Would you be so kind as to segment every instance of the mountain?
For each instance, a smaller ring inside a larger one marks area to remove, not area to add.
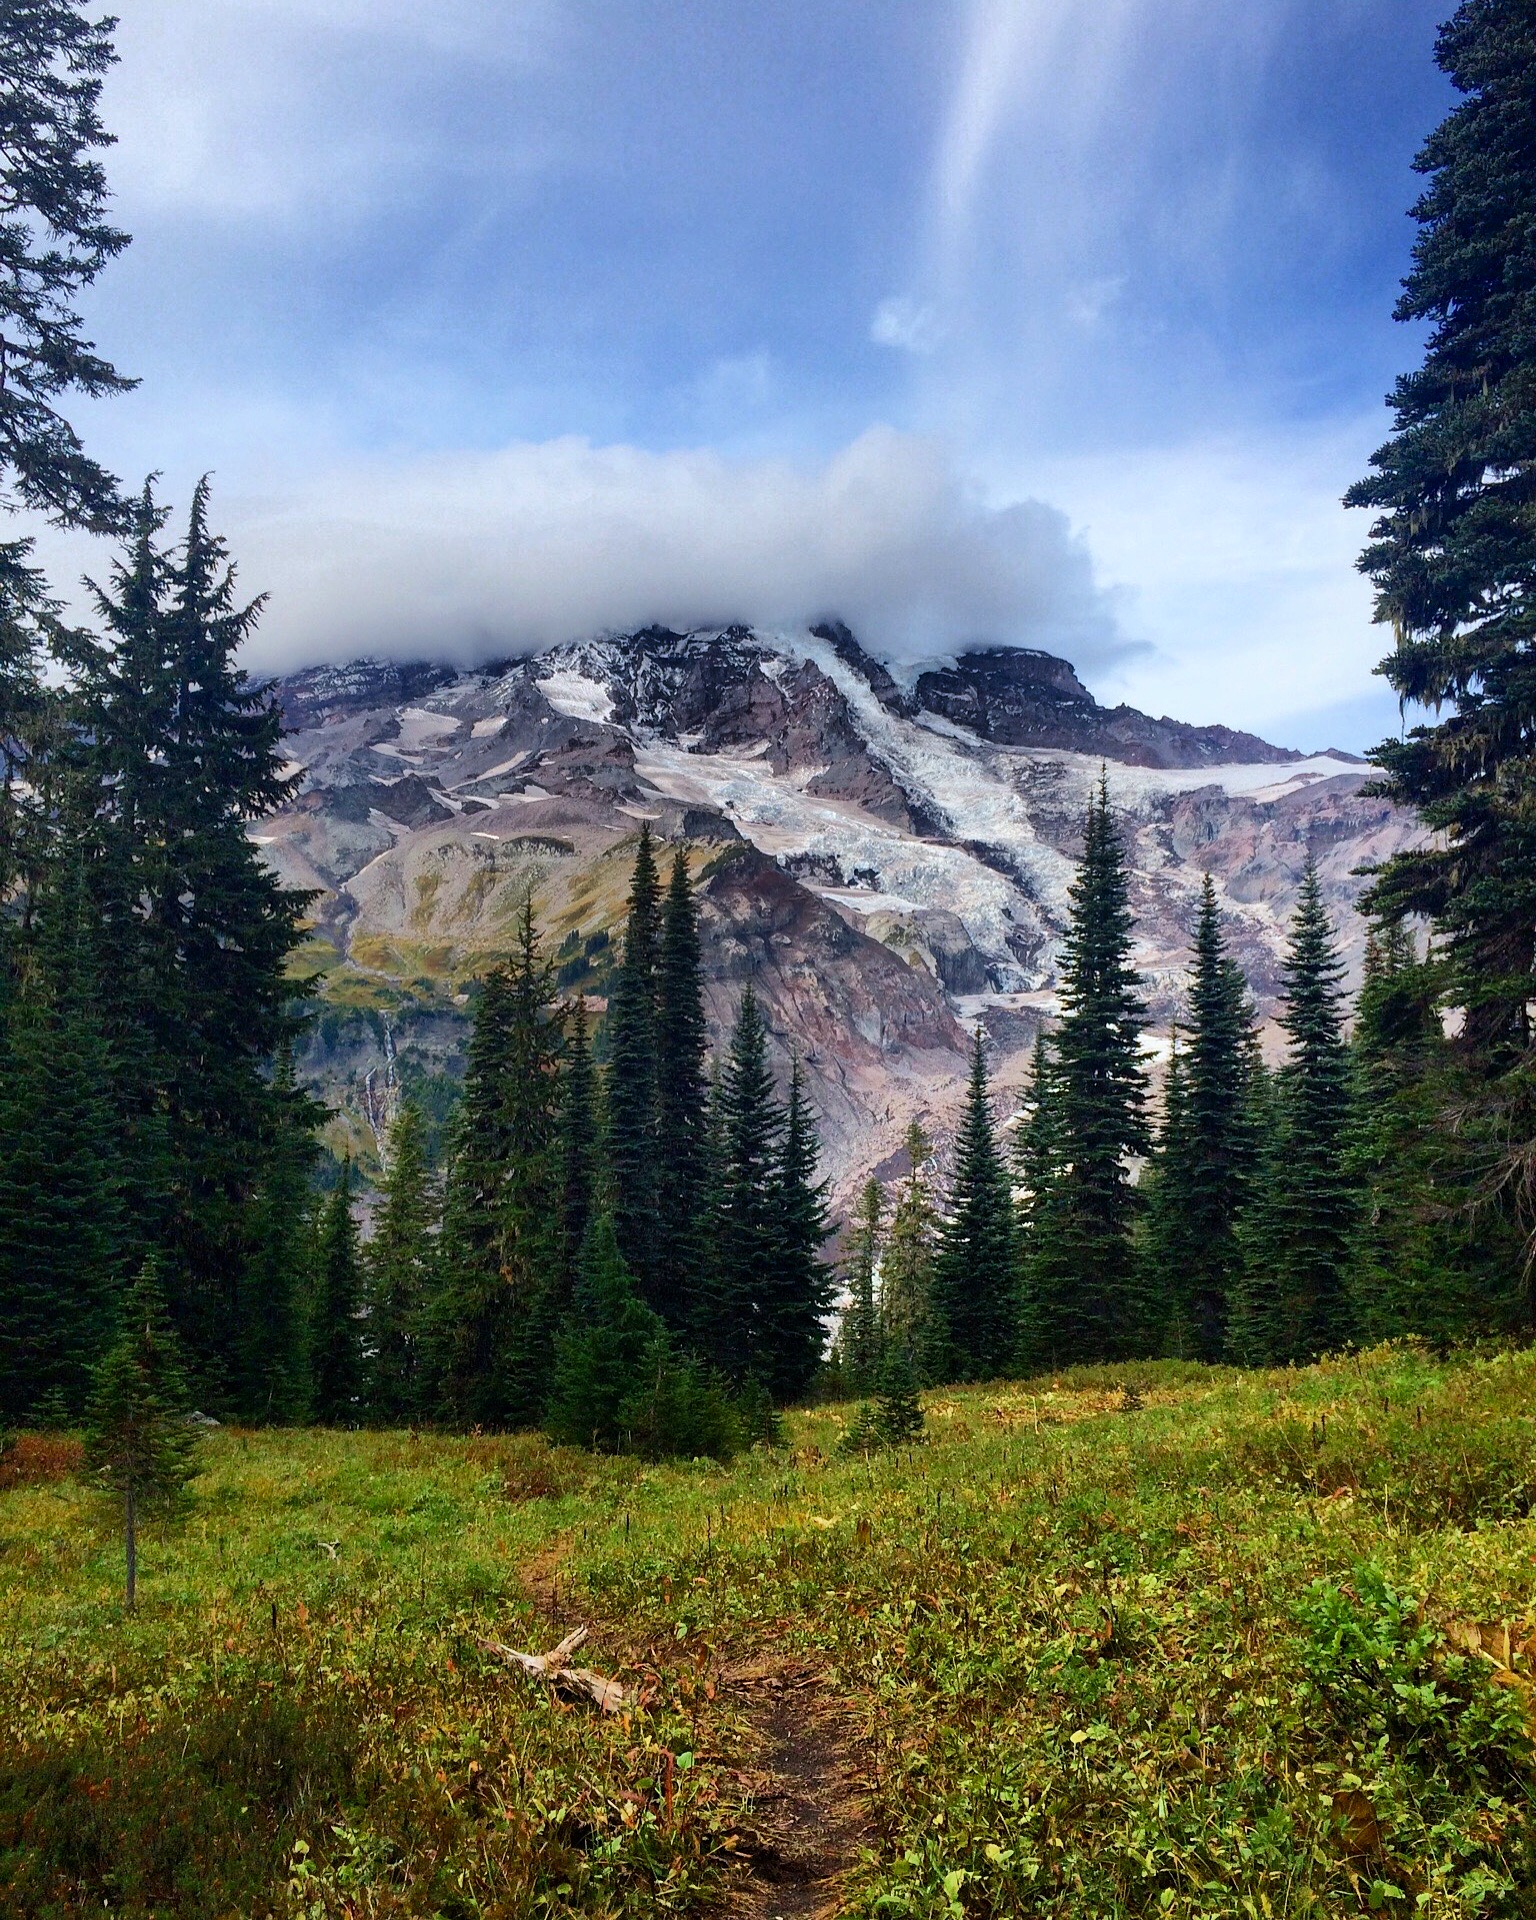
[[[727,1027],[743,982],[755,981],[782,1050],[798,1050],[812,1084],[836,1193],[898,1162],[900,1137],[914,1114],[944,1128],[958,1095],[967,1029],[979,1018],[991,1032],[1002,1086],[1018,1083],[1037,1026],[1055,1010],[1056,963],[1088,790],[1103,770],[1131,846],[1142,967],[1156,1024],[1176,1019],[1201,875],[1211,871],[1262,1012],[1273,1013],[1286,922],[1306,856],[1314,854],[1352,965],[1362,948],[1355,869],[1408,843],[1413,824],[1362,790],[1368,769],[1338,752],[1307,756],[1222,727],[1199,727],[1098,704],[1066,662],[1030,649],[978,649],[901,684],[838,623],[800,632],[642,630],[473,669],[364,660],[295,674],[278,685],[301,783],[296,802],[255,830],[268,859],[289,884],[313,889],[319,1011],[304,1066],[365,1144],[403,1083],[437,1106],[460,1061],[469,983],[504,944],[529,886],[563,989],[602,998],[611,974],[639,822],[687,850],[700,890],[712,1031]]]

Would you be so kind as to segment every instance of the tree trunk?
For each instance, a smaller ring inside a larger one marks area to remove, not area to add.
[[[136,1581],[137,1567],[136,1544],[136,1501],[134,1492],[131,1487],[125,1491],[124,1518],[126,1573],[126,1609],[131,1612],[136,1607]]]

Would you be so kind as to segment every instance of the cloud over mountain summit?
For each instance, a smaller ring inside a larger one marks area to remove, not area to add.
[[[243,584],[271,595],[252,663],[270,670],[367,653],[471,661],[654,622],[681,629],[737,621],[771,627],[841,614],[885,657],[916,659],[991,641],[1041,646],[1092,668],[1123,650],[1109,596],[1096,584],[1089,555],[1060,511],[1032,500],[993,508],[967,490],[935,442],[875,427],[819,465],[732,458],[707,450],[658,451],[565,438],[490,451],[354,461],[264,499],[227,497],[216,508],[240,561]]]

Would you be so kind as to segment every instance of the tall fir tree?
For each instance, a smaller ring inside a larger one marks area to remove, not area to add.
[[[508,1085],[509,1157],[501,1202],[501,1271],[512,1297],[514,1334],[504,1375],[507,1400],[500,1424],[536,1426],[547,1396],[556,1332],[569,1304],[572,1278],[565,1263],[561,1211],[564,1189],[559,1123],[566,1009],[555,1001],[553,967],[543,958],[530,896],[523,905],[512,972],[513,1000],[512,1044]]]
[[[306,1297],[314,1235],[315,1198],[310,1179],[318,1153],[315,1131],[319,1115],[316,1102],[297,1084],[292,1044],[286,1036],[280,1043],[273,1074],[268,1137],[262,1157],[262,1172],[249,1213],[248,1248],[240,1270],[239,1340],[232,1384],[233,1408],[242,1419],[257,1424],[286,1423],[303,1416],[308,1392]]]
[[[1193,1240],[1190,1186],[1191,1158],[1187,1049],[1177,1025],[1170,1034],[1171,1049],[1162,1092],[1162,1108],[1153,1154],[1141,1183],[1144,1201],[1142,1228],[1143,1255],[1152,1294],[1162,1305],[1161,1346],[1168,1355],[1178,1358],[1197,1358],[1193,1314],[1189,1311],[1190,1281],[1201,1255]]]
[[[460,1128],[448,1179],[438,1283],[433,1306],[443,1401],[450,1418],[461,1424],[503,1429],[537,1425],[548,1390],[554,1339],[568,1300],[559,1122],[563,1011],[554,1002],[552,970],[541,953],[531,900],[524,900],[513,961],[486,978],[471,1045]]]
[[[145,1263],[124,1300],[118,1331],[97,1369],[89,1411],[86,1440],[86,1465],[103,1485],[121,1498],[125,1549],[125,1601],[129,1612],[136,1607],[139,1519],[147,1508],[171,1504],[194,1472],[197,1434],[186,1418],[192,1405],[178,1344],[169,1317],[157,1262],[152,1258]]]
[[[129,240],[108,218],[109,193],[99,153],[113,142],[98,114],[103,77],[114,63],[113,17],[91,18],[82,0],[8,0],[0,30],[0,308],[4,314],[4,376],[0,385],[0,507],[38,510],[57,523],[116,533],[123,527],[124,509],[115,478],[90,457],[57,403],[71,391],[94,399],[126,391],[137,383],[120,375],[84,336],[78,298]]]
[[[878,1335],[883,1350],[900,1349],[921,1381],[936,1382],[942,1369],[941,1335],[934,1304],[934,1274],[939,1224],[928,1171],[933,1155],[932,1145],[918,1121],[912,1121],[904,1139],[910,1170],[898,1193],[883,1253],[878,1306]]]
[[[1050,1219],[1054,1245],[1035,1247],[1037,1337],[1062,1359],[1100,1361],[1145,1349],[1151,1315],[1132,1237],[1139,1205],[1129,1163],[1151,1147],[1145,1111],[1146,1075],[1140,1044],[1145,1018],[1132,961],[1133,931],[1124,848],[1110,810],[1107,780],[1103,775],[1088,808],[1083,859],[1070,893],[1071,912],[1064,944],[1061,993],[1064,1014],[1052,1045],[1060,1137],[1060,1169]]]
[[[775,1252],[771,1290],[762,1303],[765,1381],[778,1401],[786,1404],[800,1398],[809,1387],[822,1360],[826,1339],[825,1318],[831,1304],[834,1280],[819,1251],[830,1233],[825,1184],[816,1179],[820,1148],[799,1059],[792,1066],[774,1194]]]
[[[1016,1141],[1016,1165],[1022,1192],[1017,1214],[1020,1249],[1020,1300],[1017,1363],[1021,1373],[1057,1366],[1062,1357],[1059,1347],[1065,1329],[1054,1307],[1073,1280],[1064,1258],[1065,1241],[1056,1224],[1063,1201],[1062,1106],[1060,1072],[1047,1034],[1038,1033],[1033,1051],[1032,1070]]]
[[[558,1103],[558,1146],[561,1188],[562,1258],[569,1286],[574,1286],[587,1229],[600,1200],[603,1181],[602,1130],[599,1083],[590,1044],[585,1002],[579,999],[572,1004],[566,1022],[565,1058]]]
[[[702,1350],[728,1378],[740,1382],[755,1374],[767,1384],[772,1368],[771,1328],[766,1324],[765,1305],[773,1296],[781,1244],[780,1176],[784,1122],[767,1059],[767,1032],[751,984],[744,989],[719,1087],[717,1155],[710,1223],[714,1252],[695,1335]]]
[[[608,1016],[607,1155],[613,1181],[614,1223],[620,1249],[647,1300],[653,1303],[670,1289],[660,1270],[658,1147],[657,965],[659,928],[658,878],[649,824],[642,822],[629,898],[623,955],[612,994]]]
[[[353,1213],[352,1165],[348,1159],[319,1213],[312,1256],[310,1319],[308,1342],[311,1372],[310,1413],[321,1425],[349,1427],[358,1424],[364,1411],[365,1371],[363,1341],[364,1284],[357,1225]]]
[[[42,903],[36,946],[0,1027],[0,1418],[27,1419],[43,1409],[78,1419],[89,1395],[93,1371],[114,1328],[128,1237],[113,1109],[111,1063],[96,1019],[100,977],[92,930],[75,867],[56,874],[57,888]]]
[[[1228,1298],[1242,1264],[1237,1229],[1249,1196],[1255,1167],[1254,1144],[1249,1124],[1248,1089],[1255,1051],[1253,1014],[1244,977],[1227,951],[1213,884],[1206,874],[1195,935],[1179,1111],[1168,1108],[1157,1165],[1163,1258],[1154,1264],[1156,1291],[1169,1302],[1179,1350],[1211,1363],[1224,1357]]]
[[[666,1337],[663,1321],[639,1296],[637,1284],[622,1256],[610,1213],[594,1214],[584,1243],[574,1297],[557,1339],[550,1397],[545,1416],[546,1428],[555,1440],[613,1453],[629,1445],[625,1412],[645,1386],[647,1370],[664,1360]]]
[[[1343,1036],[1343,970],[1313,861],[1303,874],[1284,970],[1284,996],[1280,1022],[1288,1038],[1288,1056],[1276,1086],[1276,1116],[1244,1238],[1245,1264],[1234,1289],[1229,1344],[1234,1357],[1247,1364],[1303,1362],[1345,1345],[1353,1332],[1347,1272],[1356,1205],[1345,1161],[1350,1108],[1350,1063]]]
[[[76,680],[75,829],[89,855],[88,878],[113,966],[104,978],[100,1012],[117,1067],[125,1162],[134,1219],[148,1245],[166,1249],[173,1317],[202,1395],[226,1397],[240,1362],[243,1257],[266,1152],[276,1133],[270,1063],[294,1025],[295,988],[286,973],[310,896],[284,889],[248,836],[249,822],[280,807],[295,791],[281,751],[282,715],[272,690],[253,686],[234,658],[255,627],[262,602],[239,605],[224,544],[208,528],[206,483],[196,489],[184,541],[168,552],[158,542],[162,515],[146,488],[128,551],[97,601],[107,637],[72,636],[65,650]]]
[[[994,1129],[984,1037],[979,1026],[973,1038],[967,1100],[956,1139],[954,1172],[934,1270],[933,1297],[951,1379],[986,1380],[1005,1374],[1013,1364],[1018,1334],[1019,1281],[1016,1225],[1008,1170]]]
[[[48,594],[41,571],[29,563],[30,542],[0,543],[0,898],[10,909],[0,920],[0,999],[17,958],[13,932],[30,924],[33,903],[54,860],[59,857],[55,786],[66,706],[61,691],[47,684],[44,659],[59,630],[57,603]]]
[[[501,1276],[500,1237],[501,1196],[511,1144],[506,1099],[512,1054],[513,992],[505,965],[493,967],[479,980],[473,999],[462,1092],[451,1130],[444,1187],[443,1214],[429,1309],[423,1385],[424,1403],[433,1413],[465,1425],[483,1424],[493,1402],[490,1382],[507,1335],[507,1304]]]
[[[870,1178],[861,1191],[858,1207],[848,1233],[843,1269],[847,1298],[839,1332],[839,1352],[843,1383],[853,1395],[866,1395],[873,1390],[883,1351],[883,1330],[879,1309],[878,1277],[883,1248],[884,1194],[879,1182]]]
[[[1428,331],[1422,366],[1399,379],[1390,400],[1396,429],[1347,503],[1380,511],[1360,564],[1376,585],[1376,619],[1392,628],[1395,645],[1381,669],[1402,701],[1433,710],[1438,717],[1375,749],[1384,793],[1417,811],[1431,833],[1388,861],[1369,892],[1367,908],[1394,920],[1422,914],[1442,933],[1452,1001],[1466,1010],[1461,1044],[1486,1074],[1497,1075],[1529,1041],[1536,942],[1536,821],[1528,744],[1536,723],[1536,523],[1531,514],[1529,468],[1536,427],[1536,152],[1536,21],[1527,0],[1464,0],[1438,35],[1436,60],[1462,98],[1425,144],[1414,165],[1430,182],[1412,211],[1420,229],[1395,317]]]
[[[1443,1112],[1476,1097],[1467,1061],[1446,1039],[1438,1007],[1443,984],[1437,964],[1419,958],[1409,930],[1389,921],[1371,928],[1351,1045],[1352,1108],[1344,1162],[1359,1195],[1350,1253],[1350,1294],[1356,1330],[1365,1343],[1414,1333],[1441,1344],[1518,1329],[1522,1318],[1521,1250],[1506,1210],[1465,1205],[1478,1179],[1476,1139],[1442,1123]]]
[[[680,846],[674,854],[662,915],[657,975],[657,1274],[653,1300],[675,1332],[691,1325],[706,1252],[702,1230],[706,1187],[707,1042],[698,915],[686,852]]]
[[[400,1106],[388,1138],[388,1161],[375,1230],[366,1252],[369,1351],[366,1406],[371,1421],[394,1426],[414,1420],[428,1410],[424,1403],[424,1352],[434,1252],[436,1207],[421,1115],[415,1104],[407,1098]]]

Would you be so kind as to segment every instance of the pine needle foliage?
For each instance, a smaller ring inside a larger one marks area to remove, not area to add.
[[[554,1000],[553,972],[542,955],[530,900],[520,912],[513,960],[485,976],[477,1003],[460,1114],[447,1176],[438,1274],[431,1315],[437,1400],[448,1420],[497,1430],[537,1424],[547,1394],[555,1334],[568,1302],[562,1153],[559,1132],[563,1013]]]
[[[623,954],[608,1013],[607,1154],[613,1177],[614,1224],[621,1249],[646,1298],[658,1306],[671,1278],[661,1273],[658,1219],[658,1003],[659,883],[649,823],[642,823],[629,897]]]
[[[1462,98],[1423,146],[1414,166],[1429,182],[1411,213],[1420,227],[1395,317],[1428,332],[1422,364],[1398,380],[1391,397],[1396,429],[1346,500],[1379,513],[1359,565],[1376,585],[1376,618],[1393,629],[1394,647],[1380,669],[1401,698],[1438,716],[1374,750],[1384,793],[1417,811],[1433,834],[1388,861],[1368,894],[1367,909],[1396,920],[1423,914],[1442,935],[1453,1001],[1465,1009],[1463,1044],[1491,1074],[1527,1043],[1536,945],[1536,810],[1532,807],[1529,741],[1536,724],[1536,525],[1531,514],[1530,465],[1536,434],[1536,178],[1536,21],[1526,0],[1464,0],[1437,37],[1436,60]]]
[[[714,1258],[699,1331],[702,1349],[729,1378],[739,1383],[754,1374],[769,1385],[774,1371],[773,1330],[767,1309],[776,1296],[781,1248],[780,1206],[784,1121],[767,1058],[767,1033],[756,996],[749,982],[743,992],[718,1092],[718,1167],[712,1225]]]
[[[98,113],[103,78],[115,61],[112,17],[91,18],[77,0],[5,0],[0,17],[0,310],[3,319],[5,379],[0,384],[0,505],[37,509],[56,522],[108,533],[122,530],[125,512],[116,479],[90,457],[56,403],[70,391],[99,399],[134,387],[86,340],[76,302],[130,238],[107,218],[109,195],[99,153],[113,142]]]
[[[402,1424],[424,1413],[423,1351],[431,1286],[436,1206],[420,1110],[408,1099],[401,1104],[388,1138],[388,1159],[375,1230],[366,1252],[369,1354],[366,1402],[369,1418],[377,1424]]]
[[[46,1404],[64,1418],[79,1419],[90,1391],[93,1370],[112,1332],[130,1238],[112,1098],[113,1068],[97,1019],[98,976],[89,921],[78,880],[64,873],[60,892],[44,899],[34,955],[0,1025],[0,1418],[24,1422]]]
[[[561,1077],[558,1110],[558,1145],[562,1191],[561,1206],[562,1262],[572,1288],[587,1230],[600,1199],[604,1172],[600,1086],[591,1048],[585,1003],[578,999],[570,1008],[565,1025],[564,1069]]]
[[[1276,1119],[1246,1232],[1245,1267],[1235,1290],[1229,1341],[1233,1357],[1246,1364],[1282,1364],[1305,1361],[1346,1346],[1353,1332],[1347,1275],[1356,1201],[1344,1159],[1350,1112],[1350,1066],[1343,1035],[1342,965],[1313,862],[1303,874],[1284,970],[1284,999],[1280,1022],[1288,1041],[1288,1057],[1276,1083]]]
[[[281,1424],[302,1418],[308,1398],[306,1309],[316,1201],[310,1180],[318,1152],[315,1136],[318,1103],[297,1084],[292,1043],[286,1035],[279,1046],[272,1078],[269,1124],[262,1174],[249,1211],[248,1249],[239,1278],[238,1347],[232,1386],[233,1404],[240,1418],[253,1424]]]
[[[764,1303],[764,1357],[769,1388],[782,1404],[804,1396],[816,1374],[826,1343],[825,1316],[830,1309],[834,1288],[832,1272],[820,1258],[820,1249],[830,1232],[825,1183],[818,1181],[819,1143],[801,1066],[797,1058],[792,1064],[775,1185],[775,1251],[772,1289]]]
[[[903,1446],[912,1444],[923,1437],[924,1419],[914,1368],[900,1348],[893,1348],[882,1360],[878,1380],[875,1413],[875,1432],[884,1446]]]
[[[1018,1253],[1010,1181],[994,1128],[984,1036],[979,1025],[973,1037],[966,1103],[956,1140],[953,1175],[934,1268],[933,1299],[947,1361],[944,1376],[963,1381],[997,1378],[1008,1370],[1014,1356],[1018,1324]]]
[[[1249,1196],[1254,1170],[1254,1144],[1248,1122],[1248,1089],[1255,1052],[1254,1021],[1246,983],[1227,950],[1213,883],[1206,875],[1196,927],[1183,1050],[1170,1081],[1156,1169],[1159,1231],[1153,1278],[1156,1294],[1170,1303],[1174,1324],[1173,1351],[1211,1363],[1225,1352],[1228,1299],[1243,1260],[1236,1232]]]
[[[707,1251],[702,1234],[707,1172],[706,1124],[708,1092],[706,1065],[707,1040],[698,913],[686,850],[680,846],[674,853],[662,914],[657,970],[656,1054],[657,1305],[675,1333],[690,1326]]]
[[[878,1181],[871,1179],[864,1184],[846,1246],[843,1269],[848,1298],[841,1322],[839,1344],[843,1380],[851,1393],[862,1394],[871,1390],[879,1369],[883,1343],[883,1329],[878,1311],[877,1276],[882,1254],[884,1194]]]
[[[1034,1249],[1036,1338],[1063,1360],[1100,1361],[1145,1348],[1151,1314],[1132,1237],[1140,1205],[1131,1176],[1132,1160],[1149,1152],[1145,1072],[1140,1043],[1146,1020],[1132,959],[1133,931],[1124,845],[1111,813],[1107,779],[1102,776],[1087,812],[1083,857],[1072,888],[1061,970],[1062,1021],[1052,1043],[1051,1090],[1060,1166],[1048,1215],[1049,1245],[1038,1240]]]
[[[136,1606],[138,1521],[145,1509],[171,1504],[193,1474],[197,1435],[188,1420],[191,1402],[177,1340],[170,1321],[158,1266],[153,1257],[143,1265],[123,1304],[121,1329],[99,1365],[89,1411],[86,1441],[86,1466],[122,1500],[125,1552],[125,1601],[130,1612]]]
[[[570,1311],[557,1340],[552,1391],[544,1424],[553,1439],[606,1452],[629,1450],[630,1435],[624,1423],[624,1413],[665,1335],[664,1323],[640,1296],[635,1278],[621,1254],[611,1213],[603,1212],[593,1218],[582,1252],[580,1270]]]
[[[882,1352],[898,1346],[906,1355],[920,1381],[936,1382],[942,1374],[941,1336],[934,1302],[934,1278],[938,1239],[938,1217],[930,1187],[929,1169],[934,1148],[919,1122],[909,1124],[904,1144],[910,1171],[899,1189],[882,1255],[878,1308],[879,1342]]]
[[[365,1380],[363,1337],[364,1281],[357,1226],[353,1211],[353,1178],[350,1160],[343,1163],[339,1180],[326,1199],[318,1219],[314,1250],[309,1345],[311,1360],[311,1415],[322,1426],[356,1426],[362,1417]]]
[[[311,896],[284,888],[249,837],[250,822],[285,805],[297,787],[281,749],[282,713],[271,687],[253,685],[235,660],[257,625],[262,602],[241,603],[225,545],[209,526],[207,482],[195,489],[183,539],[169,548],[159,540],[164,515],[147,486],[137,506],[134,534],[96,602],[104,633],[67,635],[60,648],[74,678],[70,824],[111,966],[103,975],[98,1017],[115,1061],[129,1207],[148,1244],[165,1252],[171,1311],[202,1394],[224,1399],[242,1361],[241,1278],[253,1205],[278,1121],[270,1068],[279,1046],[296,1032],[296,989],[287,971]]]

